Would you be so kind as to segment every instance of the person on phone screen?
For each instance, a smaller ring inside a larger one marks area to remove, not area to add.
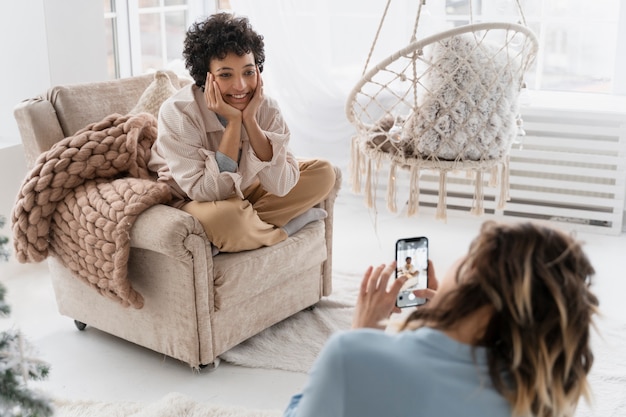
[[[328,341],[313,366],[302,392],[293,396],[284,413],[285,417],[329,417],[470,416],[493,417],[532,416],[553,417],[572,416],[580,397],[589,395],[588,374],[594,360],[589,343],[592,316],[597,313],[598,299],[589,289],[594,270],[580,244],[569,235],[549,227],[533,223],[503,224],[487,221],[470,246],[467,254],[454,263],[439,284],[431,263],[428,270],[431,289],[416,290],[416,296],[430,298],[430,302],[412,311],[403,324],[402,331],[392,334],[383,330],[384,322],[396,309],[395,302],[403,277],[388,285],[395,264],[367,268],[362,282],[353,321],[353,330],[335,333]]]
[[[406,276],[406,280],[400,291],[404,291],[408,290],[415,289],[419,286],[420,278],[420,271],[416,269],[412,262],[412,257],[408,256],[405,259],[405,263],[401,269],[400,275]]]
[[[402,274],[406,275],[410,278],[412,277],[416,277],[419,273],[419,271],[415,269],[414,265],[412,263],[412,257],[406,257],[404,266],[402,268]]]
[[[297,161],[289,148],[290,131],[276,102],[265,94],[262,75],[265,58],[263,37],[253,30],[247,18],[219,12],[193,24],[186,34],[183,53],[187,69],[195,82],[183,88],[165,102],[160,109],[158,120],[158,136],[153,146],[149,168],[158,173],[159,180],[169,184],[175,198],[172,204],[199,219],[216,251],[235,252],[273,245],[284,240],[312,221],[323,219],[327,214],[323,209],[314,207],[326,198],[335,184],[335,171],[328,161],[317,159]]]

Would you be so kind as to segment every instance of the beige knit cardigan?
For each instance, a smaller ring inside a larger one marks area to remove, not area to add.
[[[125,115],[113,114],[56,143],[50,150],[40,155],[21,187],[12,214],[13,239],[17,260],[22,263],[43,261],[50,254],[58,258],[75,276],[100,292],[126,306],[143,308],[143,297],[133,289],[127,277],[127,265],[130,249],[130,231],[137,216],[152,205],[168,202],[172,197],[166,184],[156,182],[154,176],[147,169],[151,146],[156,138],[157,122],[153,115],[142,113],[138,115]]]

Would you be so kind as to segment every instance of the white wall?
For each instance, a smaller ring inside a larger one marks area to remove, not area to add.
[[[21,0],[8,2],[4,6],[5,11],[0,14],[0,54],[2,61],[0,68],[1,91],[0,100],[0,146],[19,143],[19,134],[13,115],[13,107],[22,100],[41,94],[53,85],[104,80],[106,76],[106,61],[103,10],[102,1],[68,0]]]
[[[626,70],[626,53],[619,50],[620,46],[618,43],[616,53],[615,74],[623,74]],[[616,77],[616,79],[613,90],[615,94],[626,95],[626,77]],[[620,8],[620,22],[626,22],[626,4],[622,3],[622,5]],[[620,33],[618,36],[619,39],[626,39],[626,23],[619,26]]]
[[[27,173],[26,164],[17,126],[13,116],[13,108],[20,101],[43,93],[52,85],[104,80],[106,76],[106,63],[103,12],[102,2],[89,0],[22,0],[3,3],[4,12],[0,14],[0,54],[2,60],[0,67],[0,151],[0,214],[6,217],[7,223],[0,232],[4,236],[10,236],[10,218],[11,210],[21,183]]]
[[[26,176],[27,172],[26,163],[22,146],[20,143],[19,145],[8,146],[0,149],[0,188],[2,191],[2,197],[0,200],[0,216],[4,216],[7,222],[2,230],[0,230],[0,236],[10,236],[11,212],[21,185],[22,181]]]
[[[46,28],[43,4],[43,0],[23,0],[8,3],[3,6],[7,12],[0,13],[0,54],[3,63],[0,67],[0,78],[2,94],[0,98],[0,142],[19,142],[19,136],[16,124],[13,117],[13,107],[23,99],[37,94],[42,91],[50,84],[50,80],[46,39]]]

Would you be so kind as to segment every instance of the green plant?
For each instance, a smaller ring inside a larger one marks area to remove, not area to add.
[[[9,249],[7,248],[8,242],[9,241],[8,237],[0,235],[0,258],[5,259],[3,260],[8,261],[9,255]],[[0,229],[4,228],[5,220],[4,216],[0,216]]]

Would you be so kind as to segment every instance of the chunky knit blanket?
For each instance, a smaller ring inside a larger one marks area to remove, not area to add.
[[[147,167],[151,146],[156,138],[157,124],[154,116],[144,113],[137,115],[111,115],[56,143],[51,149],[40,156],[22,184],[12,215],[14,244],[17,260],[22,263],[43,261],[50,253],[58,258],[74,275],[100,292],[126,306],[143,308],[143,297],[132,288],[127,276],[127,265],[130,249],[130,231],[138,215],[151,206],[171,200],[169,188],[164,184],[156,182]]]

